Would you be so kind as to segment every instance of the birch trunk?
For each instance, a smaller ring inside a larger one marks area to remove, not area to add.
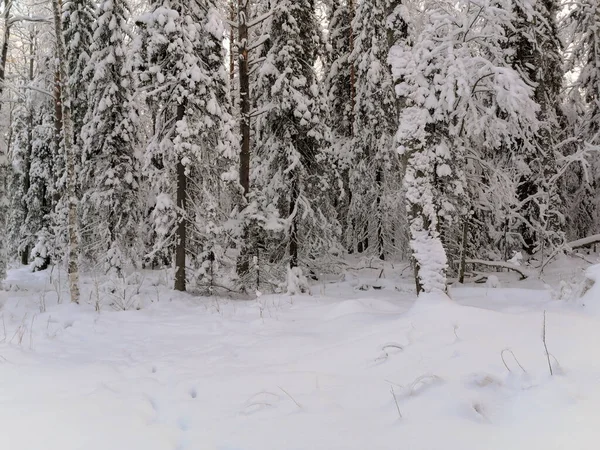
[[[75,170],[75,159],[73,142],[74,132],[71,114],[70,93],[69,85],[65,82],[68,78],[68,73],[64,38],[62,28],[61,14],[62,10],[61,0],[52,0],[57,52],[61,90],[63,137],[65,156],[65,163],[67,175],[66,182],[66,195],[68,206],[68,270],[71,301],[78,304],[80,299],[78,258],[79,254],[79,244],[77,224],[77,200],[75,192],[76,177]]]

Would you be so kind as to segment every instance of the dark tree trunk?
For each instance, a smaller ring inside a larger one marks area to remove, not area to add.
[[[289,246],[290,268],[298,267],[298,251],[299,247],[298,236],[298,216],[296,211],[297,203],[300,194],[297,177],[296,173],[291,173],[292,181],[290,197],[289,212],[289,217],[293,216],[290,227],[289,234]]]
[[[187,231],[186,215],[187,193],[187,177],[185,167],[181,161],[181,155],[177,164],[177,187],[176,200],[178,211],[177,240],[175,260],[175,280],[174,289],[182,292],[186,291],[186,263]],[[177,121],[183,120],[185,112],[185,104],[179,104],[177,110]]]
[[[0,65],[0,94],[2,94],[4,90],[4,84],[6,69],[7,58],[9,46],[10,34],[11,29],[10,18],[10,12],[13,4],[13,0],[4,0],[4,39],[2,45]]]
[[[468,215],[464,220],[462,234],[461,253],[460,258],[459,277],[458,281],[462,284],[464,283],[466,263],[467,245],[468,232],[469,222]]]
[[[384,175],[381,167],[378,167],[376,173],[377,199],[376,197],[377,213],[377,225],[378,256],[380,260],[385,260],[384,242],[383,231],[383,221],[381,203],[382,203],[383,185],[383,179]]]
[[[351,64],[350,69],[350,84],[351,106],[352,108],[350,124],[350,136],[354,136],[354,111],[356,95],[356,70],[354,64]],[[353,53],[354,49],[354,31],[351,25],[348,30],[349,35],[350,39],[350,53]],[[348,0],[348,6],[350,14],[350,18],[351,24],[353,20],[355,15],[354,0]]]
[[[249,70],[248,55],[249,57],[248,46],[249,31],[247,22],[249,11],[248,4],[248,0],[238,0],[238,9],[237,13],[238,21],[238,57],[240,109],[241,120],[240,121],[241,143],[239,169],[239,182],[243,192],[240,208],[240,210],[244,209],[247,205],[250,188],[250,152],[251,138],[250,115],[251,111]],[[242,247],[237,267],[237,271],[238,275],[246,275],[249,271],[250,252],[249,245],[249,239],[250,235],[247,224],[244,230]]]

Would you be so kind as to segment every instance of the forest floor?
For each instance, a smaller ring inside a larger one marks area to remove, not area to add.
[[[64,290],[48,279],[48,273],[31,274],[27,269],[12,269],[0,295],[0,449],[9,450],[454,450],[597,449],[600,436],[600,287],[594,287],[581,299],[577,298],[586,265],[581,259],[561,259],[548,269],[543,279],[518,280],[514,274],[498,274],[502,287],[468,285],[449,289],[452,300],[439,296],[422,296],[416,302],[408,272],[405,278],[391,276],[400,271],[387,266],[378,291],[370,288],[380,271],[367,269],[346,276],[343,281],[315,283],[311,296],[265,295],[250,301],[178,295],[156,280],[141,289],[141,310],[118,312],[106,305],[69,305]],[[551,376],[542,336],[546,310],[546,340],[553,372]],[[93,293],[93,280],[87,279],[86,290]]]

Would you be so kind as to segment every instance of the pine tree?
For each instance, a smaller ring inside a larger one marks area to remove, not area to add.
[[[267,230],[278,220],[283,232],[283,240],[277,249],[273,249],[272,260],[286,262],[288,266],[288,291],[295,292],[303,288],[304,281],[300,265],[302,256],[306,264],[311,258],[311,253],[317,249],[325,255],[329,250],[327,242],[334,230],[326,218],[330,216],[327,194],[328,186],[325,175],[329,172],[331,159],[324,153],[326,130],[323,126],[324,112],[320,101],[314,65],[320,40],[313,0],[283,0],[278,2],[267,25],[270,38],[265,59],[258,77],[255,94],[257,110],[262,112],[256,122],[257,152],[252,179],[256,180],[261,214]]]
[[[106,269],[113,270],[120,274],[127,263],[136,258],[137,227],[140,220],[138,192],[138,162],[135,154],[138,141],[138,130],[139,114],[136,102],[132,62],[128,56],[127,41],[131,37],[128,23],[129,8],[125,0],[103,2],[99,10],[97,27],[94,33],[90,59],[83,76],[93,73],[88,92],[89,107],[85,117],[85,124],[82,131],[83,152],[82,171],[82,184],[85,192],[81,202],[84,243],[87,251],[93,255],[103,255]]]
[[[155,133],[146,153],[146,158],[150,180],[156,187],[156,202],[154,207],[155,227],[160,238],[156,249],[175,246],[175,290],[185,291],[187,287],[186,262],[188,254],[200,255],[201,260],[214,258],[214,249],[210,247],[206,233],[212,228],[211,215],[218,204],[214,187],[219,187],[221,172],[227,170],[220,162],[231,148],[229,105],[226,93],[227,74],[223,62],[222,38],[224,33],[217,9],[212,2],[204,0],[185,1],[181,0],[161,0],[152,4],[152,11],[141,18],[147,43],[147,72],[141,74],[142,81],[160,101]]]

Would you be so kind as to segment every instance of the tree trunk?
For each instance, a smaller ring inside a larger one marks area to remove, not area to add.
[[[66,183],[66,194],[68,205],[68,270],[71,301],[78,304],[80,298],[78,258],[79,254],[79,242],[77,224],[77,201],[75,189],[76,185],[75,158],[73,143],[74,131],[71,115],[70,92],[68,82],[68,73],[65,46],[61,20],[62,10],[61,0],[52,0],[57,53],[61,85],[62,116],[63,126],[63,139],[65,154],[65,160],[67,176]]]
[[[6,67],[9,45],[11,27],[10,20],[10,12],[13,4],[13,0],[4,0],[4,39],[2,45],[0,64],[0,96],[4,90],[4,83],[5,79]],[[1,109],[1,103],[0,106]]]
[[[298,267],[298,251],[299,247],[298,236],[298,231],[297,227],[298,223],[298,215],[296,210],[299,197],[300,196],[297,175],[294,171],[291,175],[292,179],[288,217],[291,219],[289,234],[289,254],[290,260],[289,264],[290,268]]]
[[[384,242],[383,233],[383,221],[381,204],[382,200],[383,188],[383,169],[380,167],[378,167],[376,173],[376,182],[377,196],[376,200],[377,210],[377,225],[378,256],[380,260],[385,260]]]
[[[63,122],[62,101],[61,82],[60,69],[57,68],[55,75],[54,103],[55,109],[54,125],[55,129],[55,136],[54,136],[56,148],[60,148],[61,138],[61,134],[63,130]]]
[[[469,222],[468,217],[466,217],[463,224],[462,237],[461,250],[460,261],[458,282],[462,284],[464,283],[465,274],[466,266],[467,243],[468,233],[468,228]]]
[[[250,152],[251,138],[250,115],[251,110],[249,68],[248,59],[248,42],[249,32],[247,21],[249,12],[248,5],[248,0],[238,0],[238,57],[239,63],[238,67],[239,75],[240,117],[241,147],[240,151],[239,182],[243,190],[243,194],[240,206],[240,211],[244,209],[248,203],[248,197],[250,189]],[[237,271],[238,275],[246,275],[249,271],[250,252],[249,245],[249,239],[250,235],[247,223],[244,228],[242,248],[237,266]]]
[[[354,64],[351,64],[350,69],[350,84],[351,106],[352,106],[351,111],[350,130],[350,136],[354,136],[354,126],[353,128],[354,120],[354,111],[356,95],[356,70]],[[355,17],[355,13],[354,0],[348,0],[348,7],[350,15],[350,22],[352,23]],[[350,41],[350,53],[353,53],[354,49],[354,31],[351,25],[348,30]]]
[[[175,282],[174,289],[182,292],[186,291],[186,259],[187,237],[186,205],[187,203],[187,177],[185,167],[181,161],[182,157],[180,154],[177,166],[177,197],[176,199],[178,211],[178,215],[177,242],[175,260],[176,267],[175,274]],[[177,109],[177,121],[181,121],[184,117],[185,111],[185,103],[181,103]]]
[[[229,60],[230,82],[232,86],[235,75],[235,28],[231,27],[230,31],[229,44]],[[230,0],[229,6],[230,10],[230,18],[231,22],[234,22],[236,18],[236,13],[235,0]]]

